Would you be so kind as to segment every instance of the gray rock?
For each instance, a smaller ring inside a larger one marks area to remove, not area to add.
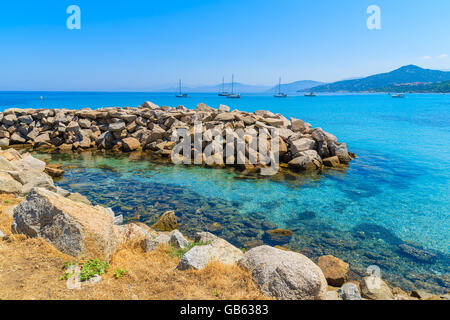
[[[173,231],[169,233],[170,241],[169,239],[169,244],[174,247],[177,248],[184,248],[188,246],[189,244],[189,243],[181,233],[179,230],[173,230]]]
[[[422,249],[416,248],[406,244],[402,244],[400,245],[399,246],[400,250],[405,254],[410,257],[421,262],[432,263],[434,262],[437,257],[436,256],[436,255],[431,252]]]
[[[311,126],[311,125],[299,119],[292,118],[290,119],[291,123],[291,130],[295,132],[303,132],[312,127]]]
[[[226,264],[235,264],[243,255],[242,251],[232,245],[225,240],[218,237],[208,232],[202,232],[197,234],[195,240],[198,243],[202,243],[202,245],[195,246],[186,253],[183,256],[176,268],[180,270],[194,269],[199,270],[206,266],[209,262],[216,261]]]
[[[0,193],[7,193],[20,194],[22,189],[22,184],[17,181],[7,172],[0,171]]]
[[[100,275],[96,275],[91,278],[90,278],[85,282],[89,285],[97,284],[101,282],[102,280],[101,276]]]
[[[155,110],[159,109],[159,106],[149,101],[142,103],[142,108],[150,109]]]
[[[314,149],[315,145],[316,144],[314,140],[306,138],[301,138],[301,139],[294,141],[291,144],[291,152],[294,158],[295,157],[300,153],[301,152],[302,152]]]
[[[109,125],[108,130],[112,132],[118,132],[123,130],[127,127],[126,126],[125,122],[121,121],[119,122],[113,123]]]
[[[362,300],[361,295],[356,284],[352,283],[345,283],[338,291],[338,295],[341,299],[346,300]]]
[[[337,291],[328,291],[326,295],[326,300],[343,300],[343,299],[339,297],[339,295]]]
[[[230,112],[230,107],[225,105],[221,105],[223,104],[220,105],[218,110],[221,112]]]
[[[288,163],[289,167],[300,170],[315,170],[321,167],[322,165],[322,160],[318,154],[315,150],[306,150],[308,151],[301,152],[297,154],[296,158],[295,158]]]
[[[264,245],[250,250],[239,260],[238,264],[245,269],[251,272],[254,281],[263,293],[274,298],[282,300],[322,300],[326,299],[327,289],[327,282],[321,270],[316,264],[306,257],[301,254],[289,251],[285,251]]]
[[[3,123],[8,126],[10,126],[14,125],[17,120],[17,118],[15,114],[9,114],[3,117]]]
[[[104,208],[98,207],[94,207],[81,203],[72,201],[57,194],[41,188],[34,188],[22,202],[15,207],[11,229],[13,233],[25,234],[30,237],[40,237],[49,242],[62,252],[73,256],[82,258],[89,257],[95,257],[104,260],[109,260],[116,249],[116,240],[114,231],[113,218],[108,214]]]
[[[122,214],[121,215],[115,216],[114,219],[114,224],[117,225],[122,225],[124,220],[124,218]]]
[[[71,193],[68,191],[58,186],[56,188],[56,193],[64,197],[68,197]]]

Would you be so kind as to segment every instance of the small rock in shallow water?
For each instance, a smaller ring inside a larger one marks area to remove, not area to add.
[[[361,300],[362,298],[357,286],[353,283],[345,283],[338,291],[338,295],[341,299],[346,300]]]
[[[174,211],[170,210],[165,212],[152,227],[154,229],[158,231],[171,231],[177,229],[178,225],[177,219]]]
[[[349,265],[343,261],[331,255],[327,255],[325,256],[319,257],[318,261],[318,265],[323,272],[326,278],[329,285],[338,287],[344,284],[348,280],[349,270]]]

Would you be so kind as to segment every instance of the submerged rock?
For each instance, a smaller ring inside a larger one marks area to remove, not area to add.
[[[280,300],[325,300],[327,293],[327,282],[322,272],[319,267],[306,257],[301,254],[289,251],[285,251],[268,246],[261,246],[250,250],[239,260],[238,264],[245,269],[251,272],[253,279],[263,293]]]
[[[171,210],[172,211],[166,211],[158,220],[155,224],[153,224],[152,228],[158,231],[170,231],[174,230],[178,228],[178,224],[177,219],[175,215],[175,212]]]
[[[410,257],[421,262],[432,263],[436,260],[436,255],[428,251],[421,249],[416,248],[406,244],[403,244],[399,245],[401,252]]]
[[[41,237],[52,244],[58,249],[64,253],[77,257],[96,258],[108,260],[115,251],[116,247],[113,219],[103,207],[94,207],[78,202],[73,201],[50,191],[40,188],[35,188],[28,195],[14,210],[13,221],[11,228],[13,233],[25,234],[30,237]]]

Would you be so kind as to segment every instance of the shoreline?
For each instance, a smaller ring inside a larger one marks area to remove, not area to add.
[[[133,247],[144,253],[182,250],[176,269],[181,273],[187,270],[202,270],[214,262],[226,266],[236,266],[245,272],[253,272],[252,280],[262,293],[265,297],[286,300],[309,299],[332,300],[359,300],[363,298],[372,300],[449,299],[446,295],[433,295],[420,290],[414,290],[408,293],[398,288],[390,288],[373,269],[358,283],[350,278],[351,269],[348,264],[339,259],[329,255],[320,257],[317,264],[300,254],[281,247],[259,246],[247,251],[242,251],[224,240],[208,232],[198,232],[193,240],[186,238],[178,231],[178,223],[173,211],[166,211],[152,227],[137,223],[122,224],[123,217],[114,215],[111,209],[91,205],[89,201],[81,195],[75,195],[60,188],[55,188],[49,179],[46,187],[41,182],[43,177],[50,178],[45,171],[46,164],[26,153],[22,155],[12,149],[0,152],[3,168],[8,164],[17,167],[16,180],[25,179],[31,170],[42,177],[31,181],[33,185],[25,198],[16,198],[10,205],[5,201],[2,205],[0,230],[4,230],[0,245],[1,251],[11,243],[16,246],[27,239],[41,238],[63,253],[74,257],[78,262],[90,258],[110,262],[118,251],[122,254]],[[98,282],[85,283],[79,279],[70,275],[67,280],[67,290],[78,290],[85,287],[88,291],[93,286],[101,286],[101,278],[106,276],[95,275]],[[271,268],[278,268],[280,263],[303,280],[298,281],[286,274],[280,278],[272,273]],[[275,290],[265,287],[258,276],[262,271],[272,284],[282,290]],[[45,228],[29,216],[35,214],[47,216],[48,221]],[[11,231],[5,228],[4,218],[11,222]],[[71,233],[63,232],[64,236],[55,236],[65,229],[70,226]],[[282,236],[288,231],[274,230],[278,236]],[[382,287],[373,287],[372,281],[378,281]],[[79,238],[77,228],[87,236]],[[18,238],[13,234],[25,234],[27,238]],[[254,272],[262,263],[263,267],[259,272]],[[291,284],[286,287],[286,281]]]

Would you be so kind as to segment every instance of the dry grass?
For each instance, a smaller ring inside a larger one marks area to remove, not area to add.
[[[218,263],[211,263],[201,271],[179,271],[174,269],[178,262],[178,258],[172,258],[167,253],[168,247],[161,247],[152,252],[144,253],[138,246],[119,249],[111,261],[111,266],[107,274],[102,276],[103,280],[97,285],[83,286],[82,290],[68,290],[63,280],[58,279],[63,273],[62,266],[69,261],[77,261],[72,257],[61,253],[43,239],[29,239],[21,235],[11,235],[10,228],[11,218],[0,212],[0,229],[7,235],[6,239],[0,241],[0,299],[151,299],[268,299],[258,291],[249,274],[236,266],[228,266]],[[0,196],[1,203],[0,210],[7,206],[17,204],[21,200],[10,198],[7,205],[4,201],[6,196]],[[129,272],[120,279],[114,279],[114,271],[118,268],[124,269]]]

